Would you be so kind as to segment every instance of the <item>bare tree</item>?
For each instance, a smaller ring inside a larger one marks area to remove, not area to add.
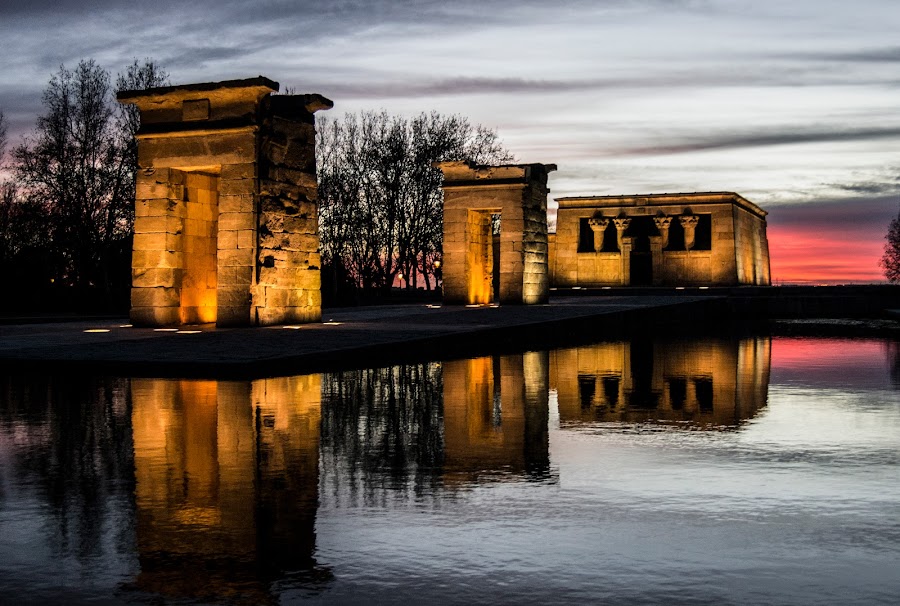
[[[347,115],[342,120],[320,119],[318,123],[320,234],[323,262],[338,282],[344,277],[360,289],[388,289],[400,272],[406,277],[405,285],[416,288],[421,277],[427,290],[433,287],[434,262],[440,254],[442,234],[442,209],[441,174],[431,163],[446,160],[470,160],[482,163],[512,162],[512,157],[502,146],[495,131],[471,123],[461,116],[443,116],[435,112],[419,115],[409,119],[389,115],[383,111]]]
[[[91,60],[82,60],[72,71],[62,66],[52,77],[42,97],[45,113],[38,118],[34,133],[14,149],[15,171],[23,197],[33,207],[41,207],[46,217],[46,227],[56,263],[56,279],[60,284],[81,287],[97,287],[109,292],[112,257],[122,257],[126,248],[123,243],[131,234],[133,226],[134,173],[136,166],[134,135],[139,125],[139,117],[129,108],[121,107],[115,102],[108,72]],[[141,65],[136,60],[117,81],[119,87],[143,88],[164,83],[166,75],[150,60]]]
[[[887,241],[884,248],[884,254],[880,261],[880,263],[884,270],[886,278],[892,283],[900,283],[900,211],[898,211],[898,216],[891,220],[886,237]]]
[[[0,168],[2,168],[6,149],[7,141],[7,127],[4,115],[1,109],[0,111]]]
[[[136,59],[126,68],[125,72],[117,75],[115,92],[141,90],[169,85],[169,75],[160,65],[150,58],[145,58],[142,63]],[[133,104],[117,104],[118,114],[116,120],[119,131],[123,141],[126,165],[132,168],[131,175],[131,189],[133,195],[134,181],[134,170],[137,166],[137,143],[135,137],[140,127],[140,112],[137,106]]]

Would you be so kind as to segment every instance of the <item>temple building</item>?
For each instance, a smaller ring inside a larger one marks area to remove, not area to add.
[[[558,199],[557,231],[548,237],[550,284],[555,287],[649,286],[710,286],[771,285],[766,226],[766,211],[736,193],[724,192],[702,193],[660,194],[636,196],[567,197]]]

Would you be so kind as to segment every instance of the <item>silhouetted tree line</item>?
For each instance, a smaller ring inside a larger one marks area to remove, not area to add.
[[[0,117],[0,155],[11,178],[0,185],[0,266],[6,281],[16,286],[0,303],[4,309],[46,309],[53,306],[118,308],[127,307],[130,278],[130,262],[137,149],[134,136],[139,126],[139,115],[134,107],[118,105],[113,97],[116,91],[148,88],[167,84],[168,75],[150,59],[134,62],[116,77],[114,86],[109,72],[90,60],[81,61],[73,70],[62,66],[50,80],[42,96],[43,112],[38,118],[33,132],[5,158],[6,130]]]
[[[51,78],[42,96],[43,110],[32,133],[12,149],[7,151],[6,123],[0,112],[0,161],[8,178],[0,183],[0,272],[17,288],[0,301],[0,309],[47,309],[51,307],[125,309],[128,305],[137,147],[134,137],[141,123],[137,107],[115,103],[114,92],[168,85],[168,74],[149,58],[134,62],[113,81],[110,73],[91,60],[82,61],[72,70],[63,66]],[[481,163],[499,163],[513,160],[493,131],[457,116],[424,113],[412,118],[395,117],[381,111],[318,121],[320,228],[324,291],[327,302],[358,300],[360,291],[382,292],[390,289],[400,275],[406,288],[432,290],[438,284],[442,231],[441,173],[431,163],[446,160],[469,160]]]
[[[318,119],[317,145],[320,215],[320,237],[323,268],[323,295],[330,300],[347,300],[362,291],[382,291],[390,289],[400,274],[405,288],[432,290],[437,284],[435,261],[440,260],[442,237],[442,173],[431,165],[434,161],[467,160],[485,164],[507,162],[514,159],[500,142],[495,131],[479,125],[475,126],[461,116],[444,116],[434,112],[409,118],[391,116],[383,111],[351,114],[337,120],[326,118]]]
[[[900,283],[900,211],[897,216],[890,222],[888,231],[886,235],[886,242],[884,250],[884,254],[880,261],[880,263],[884,270],[887,280],[892,283]]]

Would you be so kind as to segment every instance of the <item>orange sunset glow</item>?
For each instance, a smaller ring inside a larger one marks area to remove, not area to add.
[[[786,227],[771,224],[768,229],[772,276],[774,284],[828,284],[884,282],[884,276],[878,262],[883,252],[883,241],[874,239],[870,233],[863,238],[845,228],[817,226],[813,229],[792,226]]]
[[[899,201],[891,197],[853,200],[833,200],[768,208],[767,228],[773,284],[836,284],[885,282],[885,276],[879,262],[884,252],[885,236],[891,219],[897,216]]]

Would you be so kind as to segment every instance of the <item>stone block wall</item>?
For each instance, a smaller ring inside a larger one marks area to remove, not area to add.
[[[257,259],[258,274],[252,300],[257,324],[300,323],[321,320],[321,287],[318,230],[318,218],[314,120],[302,97],[272,97],[268,101],[269,115],[261,131],[260,173],[259,183],[260,209],[258,224],[259,244]]]
[[[734,207],[733,212],[736,251],[736,270],[741,284],[771,285],[770,267],[765,220],[742,208]]]

